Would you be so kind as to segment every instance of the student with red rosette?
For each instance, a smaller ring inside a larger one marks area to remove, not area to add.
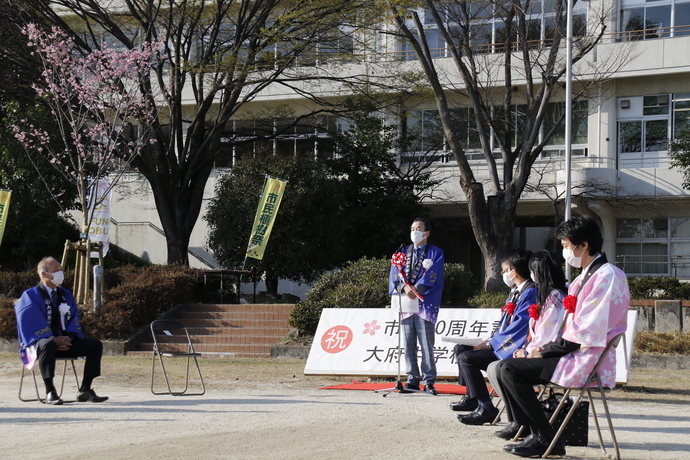
[[[530,354],[530,359],[515,359],[504,362],[498,367],[498,382],[516,423],[530,427],[532,433],[522,443],[505,445],[504,450],[515,455],[526,457],[541,456],[546,452],[555,435],[555,431],[550,424],[533,390],[533,385],[551,382],[570,387],[583,386],[608,342],[616,335],[626,330],[629,304],[629,292],[625,273],[607,260],[602,251],[603,238],[599,226],[591,217],[576,217],[559,225],[554,235],[561,240],[563,255],[567,263],[576,268],[582,268],[582,273],[569,285],[568,296],[563,300],[566,311],[561,338],[547,344],[540,350]],[[603,361],[600,370],[603,386],[615,386],[615,350],[611,349],[609,357]],[[565,447],[563,441],[559,441],[552,451],[552,455],[565,456]]]
[[[543,346],[561,337],[563,321],[565,313],[563,301],[567,294],[566,279],[560,264],[552,253],[546,250],[535,252],[529,262],[530,276],[534,282],[537,289],[537,302],[529,306],[529,331],[525,347],[517,350],[513,354],[513,358],[527,358],[541,352]],[[493,434],[501,439],[512,439],[517,435],[521,426],[515,422],[509,407],[506,409],[509,425]],[[498,369],[505,361],[492,362],[487,369],[487,375],[491,385],[504,400],[497,377]]]
[[[536,290],[530,277],[529,264],[531,252],[517,249],[501,263],[505,285],[514,286],[503,309],[503,314],[497,328],[489,339],[473,347],[458,345],[455,349],[459,372],[459,383],[467,387],[467,397],[456,403],[451,403],[451,409],[457,411],[474,411],[469,414],[459,415],[458,419],[464,424],[473,425],[480,425],[494,420],[498,414],[498,409],[492,404],[482,371],[486,370],[489,364],[495,361],[512,357],[514,351],[524,346],[529,324],[529,305],[536,303]]]

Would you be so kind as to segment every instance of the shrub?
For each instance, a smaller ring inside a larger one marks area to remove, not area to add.
[[[296,304],[289,320],[289,325],[297,329],[300,334],[312,335],[316,332],[322,309],[327,308],[381,308],[390,304],[390,297],[388,293],[388,280],[391,266],[389,259],[375,259],[363,258],[355,262],[350,262],[342,269],[334,271],[322,276],[308,293],[305,301]],[[465,300],[470,291],[469,282],[469,275],[461,264],[446,264],[444,268],[445,273],[443,305],[458,305]]]
[[[475,308],[496,308],[501,307],[505,305],[506,299],[508,297],[508,293],[500,292],[493,292],[483,291],[468,299],[468,303],[470,307]]]
[[[82,329],[86,336],[101,339],[120,339],[128,337],[137,330],[177,304],[194,302],[203,295],[203,285],[201,272],[184,266],[168,265],[153,265],[146,268],[127,266],[105,271],[103,301],[97,312],[93,312],[91,297],[80,309]],[[0,337],[6,339],[16,339],[17,335],[14,305],[16,299],[0,298]],[[8,279],[17,278],[10,282],[12,289],[19,289],[27,276],[23,274],[3,274]],[[37,283],[35,270],[31,282],[12,297],[18,298],[23,291]],[[72,285],[68,276],[64,285]]]
[[[0,294],[10,298],[19,298],[24,291],[36,285],[39,281],[38,275],[35,269],[15,273],[11,272],[0,272]]]
[[[466,304],[468,300],[473,294],[475,289],[471,284],[471,274],[465,270],[464,265],[455,263],[446,263],[444,267],[444,283],[442,303],[443,306],[449,306],[458,307]]]
[[[638,331],[635,336],[634,353],[641,353],[666,354],[671,354],[690,355],[690,333],[673,332],[671,333],[657,333],[649,331]]]
[[[667,277],[658,277],[647,276],[638,278],[628,278],[630,293],[632,299],[663,299],[690,300],[690,284],[686,283],[681,283],[677,278]]]
[[[142,270],[131,266],[110,270],[111,274],[107,277],[102,306],[95,312],[91,309],[81,312],[82,328],[87,336],[103,339],[115,339],[128,337],[143,325],[148,323],[164,312],[178,304],[192,302],[199,298],[203,294],[200,290],[202,284],[200,272],[185,266],[169,265],[153,265]]]
[[[14,309],[15,299],[6,298],[0,297],[0,337],[7,339],[16,338],[17,336],[16,319]]]
[[[290,326],[298,329],[299,333],[313,335],[316,330],[323,308],[378,308],[386,306],[390,300],[387,286],[390,267],[390,261],[386,259],[370,259],[365,257],[355,262],[348,263],[343,269],[339,269],[322,276],[308,293],[305,301],[297,303],[291,314],[289,321]]]

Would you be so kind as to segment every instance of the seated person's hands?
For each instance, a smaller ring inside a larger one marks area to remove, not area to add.
[[[484,341],[475,346],[474,345],[474,350],[481,350],[488,349],[489,347],[489,341],[488,339]]]
[[[53,341],[57,344],[58,348],[58,351],[64,351],[68,350],[71,346],[71,341],[72,341],[71,337],[67,336],[55,336],[54,338],[53,336]]]
[[[519,349],[513,352],[513,358],[523,358],[527,357],[527,355],[525,351],[525,349]]]
[[[526,357],[531,358],[540,358],[542,357],[541,353],[542,351],[542,347],[537,347]]]

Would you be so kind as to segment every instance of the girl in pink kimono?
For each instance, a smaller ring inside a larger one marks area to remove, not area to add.
[[[607,262],[606,257],[601,251],[603,240],[598,224],[589,217],[576,217],[563,223],[556,229],[555,236],[561,240],[564,258],[571,266],[583,269],[582,274],[569,286],[569,294],[564,300],[566,315],[562,336],[530,354],[528,359],[507,360],[498,370],[498,380],[516,423],[530,426],[533,435],[520,444],[506,445],[504,450],[515,455],[527,457],[544,455],[556,433],[549,423],[533,390],[533,385],[546,383],[550,381],[566,386],[582,386],[591,372],[608,341],[617,334],[626,330],[629,295],[626,276],[620,269]],[[600,371],[603,383],[612,387],[615,382],[615,354],[613,349],[611,355],[605,358]],[[559,440],[552,451],[553,455],[565,456],[565,444]]]

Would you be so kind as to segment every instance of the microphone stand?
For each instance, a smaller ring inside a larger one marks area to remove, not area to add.
[[[403,393],[425,393],[423,390],[404,389],[401,377],[401,356],[402,352],[401,345],[401,339],[402,317],[403,313],[402,308],[402,297],[403,293],[401,292],[398,296],[398,320],[399,324],[397,333],[398,343],[396,351],[397,355],[397,377],[396,384],[394,387],[383,389],[379,389],[375,390],[375,393],[386,391],[382,396],[385,397],[394,392]],[[401,245],[397,252],[401,252],[404,248],[404,245]]]

